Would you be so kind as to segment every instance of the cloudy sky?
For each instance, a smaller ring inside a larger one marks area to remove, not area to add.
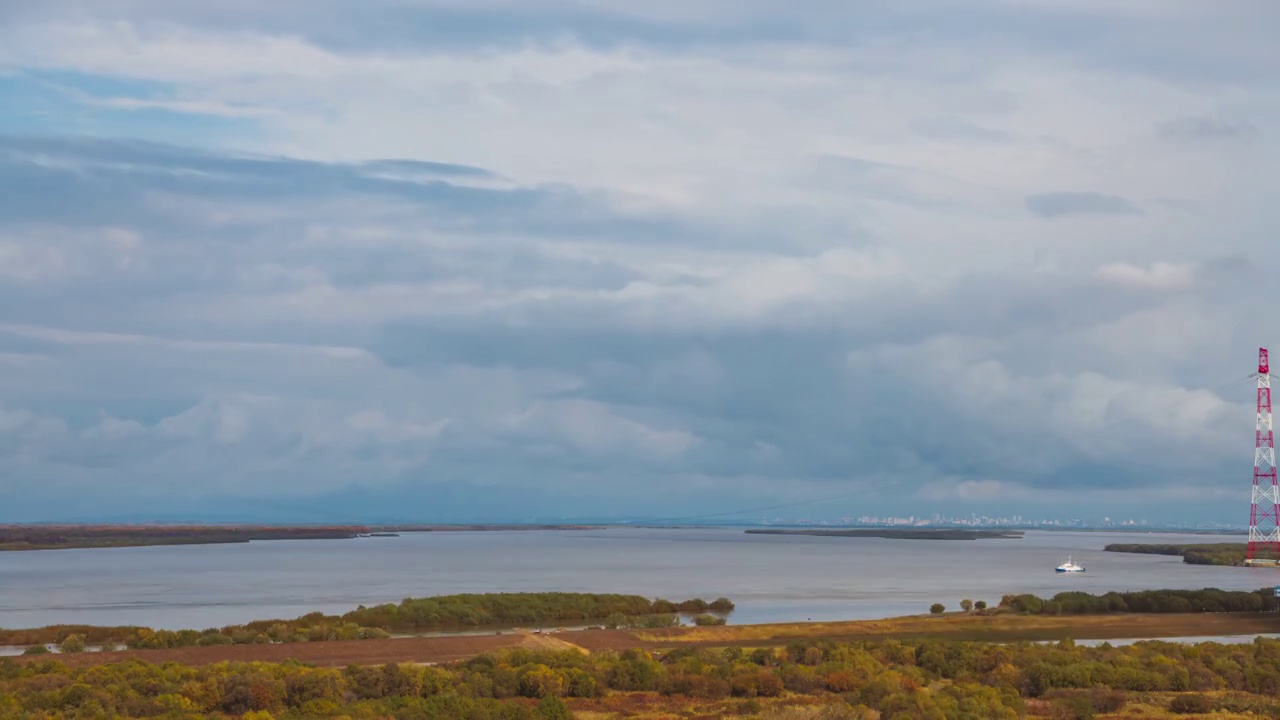
[[[1280,110],[1280,6],[1272,0],[971,0],[736,2],[510,0],[0,0],[0,521],[125,516],[315,519],[491,520],[978,512],[1246,521],[1252,457],[1253,394],[1247,379],[1259,345],[1277,343]]]

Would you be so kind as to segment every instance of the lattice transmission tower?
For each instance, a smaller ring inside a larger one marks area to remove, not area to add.
[[[1277,474],[1272,416],[1271,389],[1268,350],[1261,347],[1257,374],[1257,401],[1255,461],[1246,564],[1270,564],[1280,560],[1280,485],[1277,481]]]

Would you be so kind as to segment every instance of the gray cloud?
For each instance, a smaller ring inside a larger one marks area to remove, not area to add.
[[[919,131],[924,135],[944,140],[963,141],[976,141],[992,143],[998,143],[1005,142],[1011,139],[1008,133],[998,130],[988,128],[961,118],[950,116],[936,116],[915,120],[909,125],[914,129]]]
[[[1260,134],[1258,129],[1250,123],[1241,121],[1230,121],[1205,117],[1182,117],[1161,123],[1157,127],[1157,133],[1161,138],[1174,141],[1250,140],[1258,138]]]
[[[1118,196],[1094,192],[1049,192],[1028,195],[1025,199],[1025,204],[1028,210],[1037,215],[1046,218],[1088,215],[1134,215],[1141,214],[1141,210],[1129,200]]]
[[[1240,3],[1211,12],[1181,4],[932,0],[921,7],[887,3],[724,4],[396,3],[86,3],[0,3],[0,61],[72,88],[43,136],[0,135],[0,479],[8,520],[130,511],[145,493],[158,511],[297,518],[524,519],[533,516],[675,516],[849,493],[851,500],[797,513],[930,512],[940,500],[957,509],[1059,513],[1152,506],[1152,498],[1230,488],[1253,420],[1248,387],[1224,386],[1280,328],[1256,313],[1255,279],[1271,276],[1272,167],[1160,144],[1250,134],[1256,158],[1273,151],[1265,111],[1275,90],[1268,4]],[[1256,126],[1206,121],[1204,83],[1233,88],[1223,117],[1250,117]],[[1206,502],[1219,519],[1237,519],[1239,496]],[[1049,223],[1040,219],[1124,215],[1125,223]],[[186,144],[146,143],[159,127]],[[1051,187],[1105,188],[1107,192],[1038,192]],[[223,117],[252,118],[225,132]]]

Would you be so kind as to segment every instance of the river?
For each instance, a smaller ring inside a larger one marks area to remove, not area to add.
[[[955,610],[963,597],[995,604],[1003,593],[1029,592],[1045,596],[1069,589],[1090,591],[1212,587],[1249,590],[1280,584],[1280,570],[1185,565],[1176,557],[1105,553],[1101,548],[1112,542],[1235,542],[1237,537],[1095,532],[1030,532],[1022,539],[943,541],[761,535],[745,535],[741,529],[610,529],[605,530],[411,533],[389,538],[252,542],[246,544],[70,550],[0,553],[0,627],[17,628],[54,624],[137,625],[171,629],[216,627],[259,619],[295,617],[316,610],[332,613],[409,597],[470,592],[567,591],[632,593],[673,599],[729,597],[738,604],[731,623],[863,619],[922,613],[935,601]],[[1053,569],[1069,555],[1088,568],[1084,574],[1057,574]]]

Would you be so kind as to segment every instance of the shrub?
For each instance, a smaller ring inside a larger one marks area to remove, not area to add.
[[[78,634],[71,634],[66,637],[59,646],[60,653],[80,653],[86,651],[86,640],[84,635]]]
[[[945,606],[940,603],[934,603],[930,608],[930,613],[936,615],[941,614],[945,612]]]
[[[567,706],[563,700],[557,696],[552,695],[544,698],[538,703],[534,711],[538,720],[572,720],[572,715]]]
[[[23,655],[38,655],[51,653],[48,647],[42,644],[38,644],[27,647],[23,652]]]
[[[1090,700],[1097,711],[1103,713],[1116,713],[1126,705],[1127,701],[1125,693],[1105,686],[1100,685],[1094,687],[1090,692]]]
[[[708,626],[725,625],[726,621],[725,618],[707,614],[702,614],[694,617],[693,620],[694,624],[698,626]]]
[[[210,633],[200,637],[197,644],[201,646],[222,646],[235,644],[233,638],[220,633]]]
[[[1055,700],[1052,705],[1053,719],[1058,720],[1092,720],[1096,715],[1096,709],[1088,696],[1082,695],[1067,696]]]
[[[709,606],[711,611],[719,613],[727,613],[732,612],[735,608],[735,604],[727,598],[721,597],[711,602]]]
[[[986,609],[987,605],[986,601],[978,600],[973,605],[974,609],[981,611]]]
[[[1174,697],[1169,706],[1169,711],[1180,714],[1195,714],[1211,712],[1214,708],[1214,701],[1208,696],[1200,694],[1184,694]]]
[[[767,697],[777,697],[785,690],[783,682],[774,672],[768,671],[761,671],[758,676],[757,681],[757,691],[760,696]]]

